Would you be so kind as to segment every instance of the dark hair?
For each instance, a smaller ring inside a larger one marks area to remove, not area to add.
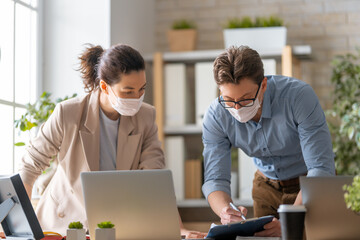
[[[118,83],[121,79],[121,74],[128,74],[135,71],[145,70],[145,63],[143,58],[138,51],[127,45],[121,44],[115,45],[105,51],[100,45],[95,46],[88,43],[88,46],[79,58],[80,64],[79,70],[82,75],[85,91],[90,92],[97,88],[98,88],[100,79],[104,80],[107,84],[112,85]]]
[[[260,84],[264,77],[264,73],[263,64],[261,59],[258,53],[254,50],[246,46],[242,46],[238,47],[233,46],[229,48],[225,52],[221,54],[215,59],[213,71],[215,80],[218,86],[227,83],[238,84],[241,80],[245,78],[249,78],[255,82],[255,83]]]

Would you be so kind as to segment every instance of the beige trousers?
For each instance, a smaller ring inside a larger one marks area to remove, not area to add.
[[[300,188],[298,183],[291,184],[286,186],[282,186],[279,182],[265,177],[257,171],[254,176],[252,194],[253,199],[254,217],[259,217],[268,215],[272,215],[279,219],[279,216],[277,210],[280,204],[293,204],[295,201]]]

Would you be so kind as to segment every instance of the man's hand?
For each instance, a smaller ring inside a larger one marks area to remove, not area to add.
[[[264,225],[264,230],[260,232],[255,233],[254,236],[259,237],[281,237],[281,227],[280,222],[277,218],[273,218],[272,222],[269,223]]]
[[[231,208],[230,206],[223,207],[220,213],[221,223],[223,224],[227,224],[232,222],[236,222],[243,221],[243,217],[242,219],[241,214],[242,213],[245,217],[247,213],[247,209],[244,207],[240,206],[239,209],[242,212],[241,213]]]

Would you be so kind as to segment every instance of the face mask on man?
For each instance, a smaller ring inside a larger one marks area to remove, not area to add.
[[[126,116],[134,116],[139,110],[142,104],[144,97],[145,93],[139,98],[138,99],[122,98],[116,96],[113,91],[111,87],[108,88],[112,90],[111,91],[112,93],[115,98],[115,103],[112,102],[110,98],[110,93],[108,96],[110,102],[112,107],[121,115]]]
[[[248,107],[242,107],[238,109],[232,108],[227,108],[227,109],[233,117],[237,120],[242,123],[245,123],[252,119],[256,114],[261,105],[260,104],[258,97],[257,97],[252,106]]]

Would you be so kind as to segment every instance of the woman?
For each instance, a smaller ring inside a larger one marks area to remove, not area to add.
[[[85,97],[72,99],[58,104],[47,122],[41,126],[37,137],[31,141],[23,158],[19,172],[30,199],[33,185],[36,179],[48,166],[53,156],[57,156],[59,165],[54,176],[45,191],[38,204],[36,212],[42,228],[65,234],[68,224],[73,221],[82,221],[87,228],[86,216],[79,173],[86,171],[150,169],[159,169],[164,167],[164,156],[157,134],[157,127],[155,123],[155,108],[143,102],[146,84],[145,69],[145,63],[139,52],[129,46],[119,44],[105,50],[100,46],[89,46],[79,58],[81,62],[79,69],[82,75],[84,87],[89,93]],[[198,232],[192,232],[184,229],[181,222],[181,234],[191,237],[197,236]]]

